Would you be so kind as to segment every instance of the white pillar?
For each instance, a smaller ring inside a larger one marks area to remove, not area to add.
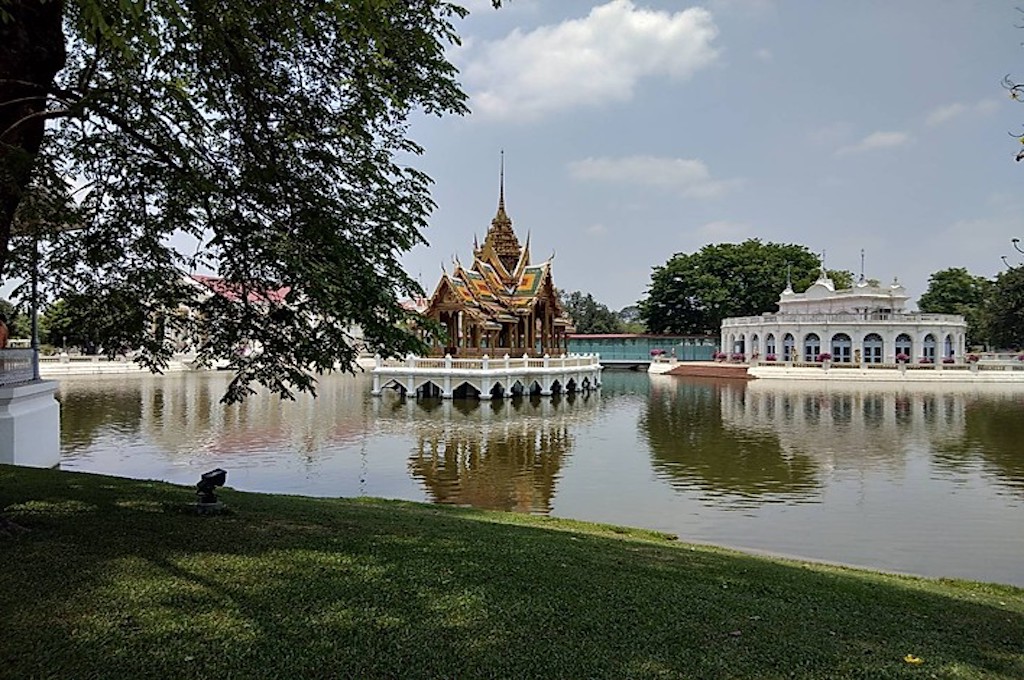
[[[19,385],[0,387],[0,463],[33,467],[54,467],[60,463],[60,407],[54,396],[58,385],[57,381],[37,381]]]

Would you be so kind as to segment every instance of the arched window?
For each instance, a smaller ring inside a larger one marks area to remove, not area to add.
[[[895,340],[895,352],[897,356],[901,355],[905,355],[908,360],[913,357],[913,343],[911,337],[904,333],[897,336]]]
[[[863,341],[863,361],[866,363],[881,363],[883,359],[884,349],[884,342],[880,335],[875,333],[866,335]]]
[[[765,339],[765,355],[776,355],[776,340],[774,334],[769,333]]]
[[[795,357],[795,340],[793,335],[789,333],[786,333],[783,339],[783,361],[792,361]]]
[[[817,357],[821,352],[820,345],[820,339],[818,335],[814,333],[810,333],[804,337],[804,361],[811,362],[815,361]]]
[[[923,341],[923,348],[922,357],[929,360],[934,363],[936,352],[936,341],[935,336],[929,333],[925,337]]]
[[[839,362],[848,363],[852,361],[852,342],[850,336],[844,333],[838,333],[833,336],[831,346],[831,352],[834,362]]]
[[[750,341],[750,349],[751,355],[755,355],[759,354],[760,350],[759,343],[759,336],[756,334],[752,334]]]
[[[953,337],[950,333],[945,336],[944,344],[943,357],[950,357],[954,356],[954,342]]]

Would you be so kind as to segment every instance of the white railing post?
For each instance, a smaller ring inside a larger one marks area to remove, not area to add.
[[[546,353],[543,357],[543,366],[545,369],[549,368],[550,362],[550,356]]]
[[[487,370],[489,369],[489,357],[486,353],[482,357],[482,370],[486,371]]]
[[[416,359],[413,354],[409,353],[406,358],[407,363],[407,367],[414,368],[416,363]]]
[[[506,353],[504,356],[504,363],[505,365],[504,367],[507,371],[510,367],[510,355]]]
[[[446,370],[450,370],[452,367],[452,357],[450,354],[446,354],[444,358],[444,366]]]

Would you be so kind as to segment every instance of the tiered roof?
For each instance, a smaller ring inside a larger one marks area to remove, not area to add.
[[[505,209],[503,174],[502,168],[500,184],[498,208],[482,245],[475,243],[473,263],[467,268],[456,260],[452,273],[444,272],[431,297],[425,313],[429,315],[441,307],[449,308],[457,307],[482,321],[513,322],[520,316],[528,313],[542,300],[550,301],[555,307],[556,318],[564,315],[552,280],[550,259],[537,264],[531,264],[529,235],[524,246],[520,244]]]

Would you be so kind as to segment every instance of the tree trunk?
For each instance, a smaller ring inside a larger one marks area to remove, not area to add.
[[[0,18],[0,282],[3,278],[14,215],[30,179],[32,170],[44,133],[45,119],[41,116],[31,117],[46,109],[46,95],[50,91],[55,75],[65,65],[66,55],[62,24],[64,0],[9,0],[0,5],[0,11],[5,11],[9,17]]]

